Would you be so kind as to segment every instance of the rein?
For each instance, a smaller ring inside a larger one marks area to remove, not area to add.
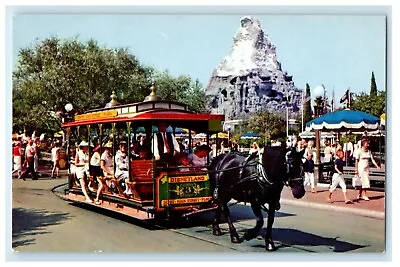
[[[255,166],[259,164],[258,162],[257,164],[249,165],[245,165],[236,167],[228,168],[221,170],[208,171],[208,173],[216,173],[232,170],[239,169],[243,169],[244,167],[251,166]]]

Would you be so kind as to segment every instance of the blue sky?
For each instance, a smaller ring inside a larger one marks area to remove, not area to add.
[[[63,38],[78,37],[79,40],[86,41],[93,37],[99,44],[109,47],[126,47],[144,64],[153,66],[159,70],[168,69],[172,75],[188,74],[206,86],[213,70],[230,51],[236,31],[240,25],[240,20],[246,13],[235,15],[196,15],[84,14],[53,14],[26,14],[13,16],[13,65],[15,66],[19,49],[33,45],[40,41],[53,35]],[[306,83],[310,84],[311,90],[320,84],[324,84],[330,97],[334,89],[337,102],[349,86],[354,93],[369,92],[371,72],[374,71],[378,90],[385,90],[386,25],[384,16],[368,15],[266,15],[251,15],[259,19],[270,40],[277,48],[277,56],[283,67],[292,76],[297,87],[304,88]]]

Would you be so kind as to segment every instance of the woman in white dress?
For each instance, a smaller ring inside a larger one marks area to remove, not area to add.
[[[362,185],[360,189],[358,194],[357,199],[361,199],[361,198],[367,201],[369,200],[369,199],[366,192],[369,187],[370,189],[369,172],[369,160],[371,160],[374,165],[379,169],[380,168],[375,161],[370,150],[369,149],[369,145],[370,141],[367,139],[363,139],[361,142],[361,147],[357,152],[355,155],[356,162],[355,165],[355,171],[358,176],[361,180]]]
[[[82,191],[86,199],[87,204],[88,203],[93,203],[93,202],[90,198],[87,192],[85,178],[85,173],[88,178],[89,176],[89,147],[87,142],[86,141],[82,141],[79,145],[80,150],[76,152],[75,163],[75,169],[76,175],[80,183]]]
[[[249,151],[249,154],[258,153],[259,153],[259,148],[257,142],[253,142],[253,143]]]

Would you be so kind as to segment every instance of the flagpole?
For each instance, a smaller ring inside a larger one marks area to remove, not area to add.
[[[348,108],[349,109],[351,109],[351,99],[350,86],[348,89],[348,105],[349,103]]]
[[[287,139],[289,135],[289,131],[288,116],[288,88],[286,91],[286,135]]]
[[[301,126],[302,124],[301,128],[303,133],[304,129],[304,92],[302,89],[301,100],[301,104],[302,102],[301,109]]]

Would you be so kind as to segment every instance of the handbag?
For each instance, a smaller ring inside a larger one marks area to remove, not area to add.
[[[362,185],[361,179],[360,177],[356,175],[356,177],[355,175],[352,179],[352,186],[355,187],[361,187]]]

